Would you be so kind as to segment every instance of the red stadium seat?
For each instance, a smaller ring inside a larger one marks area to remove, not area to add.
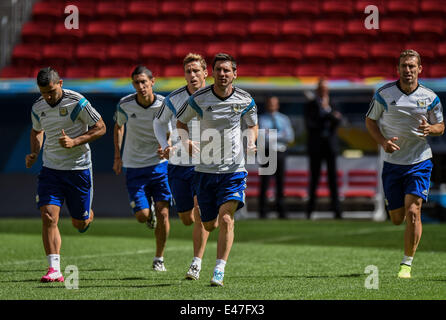
[[[386,43],[371,43],[369,51],[369,56],[373,59],[384,62],[388,62],[393,63],[396,67],[398,60],[399,56],[401,52],[404,47],[401,43],[397,42],[388,42]]]
[[[361,64],[357,64],[345,62],[346,63],[339,63],[333,64],[330,66],[329,73],[329,77],[332,79],[347,79],[349,80],[361,78],[362,71],[360,65]]]
[[[42,21],[34,22],[36,21],[31,21],[24,24],[22,28],[21,34],[22,42],[27,43],[35,43],[39,44],[46,43],[50,40],[53,34],[54,24],[53,22],[46,21]]]
[[[365,23],[363,19],[354,19],[346,22],[345,29],[345,37],[351,41],[360,42],[364,42],[368,43],[374,41],[377,37],[379,29],[367,29],[364,23]]]
[[[335,47],[335,45],[331,43],[315,42],[317,43],[310,43],[305,46],[304,51],[304,56],[306,59],[310,59],[313,61],[324,61],[328,62],[334,60],[336,56]]]
[[[140,43],[144,41],[149,36],[150,32],[151,22],[144,20],[136,20],[132,21],[126,20],[120,24],[118,28],[118,32],[119,38],[122,43]]]
[[[186,19],[190,16],[191,12],[190,7],[190,2],[187,0],[167,0],[159,2],[159,13],[166,19]]]
[[[411,33],[411,24],[410,20],[402,18],[398,19],[390,18],[382,19],[380,20],[380,24],[379,35],[381,39],[391,41],[401,41],[401,39],[406,39]]]
[[[0,78],[28,78],[32,77],[31,72],[31,67],[28,65],[23,65],[19,66],[8,66],[3,68],[0,73]]]
[[[276,64],[272,65],[267,65],[263,67],[262,71],[262,75],[268,77],[284,77],[282,76],[290,77],[294,77],[296,76],[295,72],[295,68],[289,64]]]
[[[208,63],[211,63],[212,60],[215,55],[222,52],[227,53],[237,59],[238,55],[239,44],[235,42],[229,41],[220,41],[218,42],[212,42],[207,45],[206,50],[206,55]]]
[[[246,1],[234,0],[229,0],[224,3],[224,12],[225,16],[231,17],[233,19],[249,19],[254,16],[255,16],[256,10],[255,1],[251,0]]]
[[[199,38],[204,41],[210,39],[214,36],[215,22],[208,20],[199,20],[195,21],[194,20],[190,21],[186,21],[184,25],[184,29],[183,34],[186,39],[195,40],[193,39]]]
[[[169,65],[165,67],[162,75],[165,77],[184,77],[184,69],[182,65],[176,64],[174,65]]]
[[[96,17],[96,7],[97,7],[96,3],[92,1],[78,0],[70,0],[65,3],[66,6],[70,5],[74,5],[78,8],[79,14],[79,26],[80,26],[85,23],[89,22]],[[67,16],[67,14],[64,15]]]
[[[126,16],[127,4],[121,1],[108,0],[104,1],[100,1],[97,5],[96,11],[96,15],[95,19],[98,21],[108,21],[113,20],[118,22],[122,20]]]
[[[248,32],[248,28],[249,24],[243,20],[223,20],[218,22],[216,28],[215,33],[216,31],[216,38],[227,41],[237,41],[241,40],[245,38]]]
[[[320,10],[321,8],[321,15],[327,18],[344,19],[349,17],[353,12],[353,5],[352,1],[348,0],[325,0],[321,2]]]
[[[15,66],[28,65],[33,65],[39,62],[41,58],[42,54],[42,46],[38,44],[19,44],[14,47],[12,54],[12,62]]]
[[[98,77],[101,78],[129,78],[134,68],[134,66],[124,65],[115,65],[113,66],[100,66],[98,70]]]
[[[67,67],[65,70],[65,78],[93,78],[97,76],[97,72],[95,67],[93,67],[87,66],[89,67],[81,66],[70,66],[72,67]]]
[[[262,76],[262,65],[256,63],[252,63],[249,62],[245,63],[241,63],[237,65],[237,76],[240,77],[257,77]]]
[[[312,32],[312,21],[308,20],[299,19],[301,20],[290,19],[292,20],[287,20],[283,21],[280,31],[280,36],[284,39],[297,41],[304,42],[311,38]]]
[[[377,192],[376,188],[378,184],[378,175],[376,170],[371,170],[351,169],[347,174],[347,190],[344,190],[344,198],[374,198]]]
[[[445,22],[444,24],[443,19],[439,18],[420,18],[413,21],[413,28],[414,38],[419,39],[435,41],[441,40],[444,36],[443,28],[446,27]]]
[[[346,43],[340,43],[337,49],[337,56],[339,59],[347,61],[362,62],[367,59],[368,55],[368,45],[364,43],[357,43],[353,42],[353,43],[348,42]]]
[[[279,32],[279,25],[280,27],[279,21],[275,20],[262,20],[258,19],[260,20],[255,20],[250,23],[248,27],[249,37],[251,40],[255,40],[272,41],[278,36]]]
[[[152,24],[151,28],[150,39],[155,41],[159,40],[164,41],[177,41],[180,36],[181,36],[184,25],[179,21],[157,21]]]
[[[32,20],[37,21],[56,22],[56,20],[61,19],[65,20],[64,11],[65,7],[63,2],[55,2],[39,1],[34,4],[32,11]]]
[[[42,56],[41,60],[41,64],[61,67],[65,67],[67,65],[72,64],[74,55],[74,46],[67,44],[49,44],[43,46]]]
[[[380,62],[382,63],[370,64],[364,64],[362,68],[362,77],[365,78],[371,78],[380,77],[388,79],[395,79],[398,77],[396,63],[384,63]]]
[[[404,49],[412,49],[416,51],[420,54],[422,63],[430,64],[435,60],[436,56],[435,48],[436,48],[438,43],[425,41],[424,40],[422,41],[414,41],[406,42]]]
[[[110,46],[108,49],[107,59],[107,63],[111,64],[126,65],[137,64],[139,61],[139,44],[115,44]]]
[[[302,18],[306,19],[310,19],[318,16],[320,11],[319,6],[319,1],[295,0],[290,0],[289,7],[289,12],[290,16],[295,17],[295,18],[300,20]]]
[[[84,38],[85,41],[95,43],[112,43],[116,39],[117,33],[118,24],[114,22],[110,21],[93,21],[88,24],[86,32]]]
[[[329,68],[328,70],[327,64],[323,63],[317,63],[315,64],[300,64],[296,69],[296,73],[298,77],[324,77],[328,76]]]
[[[287,1],[283,0],[260,0],[256,2],[257,7],[256,10],[256,17],[264,18],[268,19],[275,18],[282,19],[287,15],[288,11]]]
[[[412,18],[418,14],[418,0],[387,0],[385,3],[386,11],[386,15],[390,17],[401,17]]]
[[[444,5],[444,1],[442,0],[423,0],[419,2],[419,8],[420,16],[424,17],[439,18],[443,18],[445,13],[446,13],[446,9]]]
[[[77,44],[81,41],[83,37],[85,32],[86,27],[85,29],[86,24],[79,24],[79,29],[68,29],[66,28],[64,23],[62,22],[58,22],[55,27],[53,36],[52,40],[57,43]]]
[[[368,0],[356,0],[354,4],[354,12],[357,14],[364,14],[365,12],[366,7],[370,6],[371,5],[375,6],[378,8],[379,14],[384,14],[386,9],[385,2],[387,0],[372,0],[374,1]]]
[[[158,13],[158,5],[156,0],[151,1],[141,0],[137,0],[135,1],[131,1],[129,5],[128,4],[127,17],[128,21],[137,20],[148,19],[152,20],[152,19],[157,17]]]
[[[429,72],[428,76],[431,78],[446,78],[446,64],[444,63],[440,64],[434,64],[429,66]]]
[[[75,59],[77,63],[83,66],[89,67],[96,66],[106,61],[107,52],[108,46],[101,44],[79,44],[76,49],[75,55]]]
[[[221,1],[198,0],[193,3],[192,8],[192,15],[197,19],[218,19],[223,13],[223,6]]]
[[[340,40],[344,35],[344,22],[341,20],[319,20],[314,22],[313,29],[313,36],[319,41],[336,42]]]
[[[293,41],[294,42],[279,42],[272,44],[271,55],[276,62],[280,63],[289,63],[294,66],[302,57],[303,46],[298,43]]]
[[[437,47],[437,57],[440,59],[446,59],[446,42],[440,42]]]
[[[261,42],[246,42],[241,44],[239,52],[239,59],[241,62],[258,63],[264,63],[270,56],[269,50],[271,46],[267,43]]]
[[[172,57],[172,46],[170,42],[155,42],[153,43],[144,43],[141,48],[140,53],[141,59],[144,60],[153,62],[157,64],[163,64],[169,61]]]
[[[185,56],[190,53],[197,53],[203,56],[204,58],[205,54],[205,45],[201,42],[179,42],[174,45],[173,52],[173,59],[177,60],[172,62],[178,63],[181,65]]]

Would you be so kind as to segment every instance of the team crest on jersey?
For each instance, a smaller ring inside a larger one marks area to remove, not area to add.
[[[427,107],[427,103],[425,99],[421,100],[418,100],[417,102],[417,106],[420,108],[425,108]]]
[[[237,113],[241,112],[242,108],[242,106],[237,104],[235,104],[231,106],[232,110]]]
[[[60,116],[66,116],[68,115],[68,111],[66,107],[61,107],[60,106],[59,111]]]

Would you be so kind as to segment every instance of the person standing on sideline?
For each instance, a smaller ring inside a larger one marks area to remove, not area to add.
[[[114,162],[113,169],[117,176],[121,173],[122,167],[126,167],[126,183],[131,207],[138,222],[147,224],[148,228],[155,228],[156,251],[152,266],[154,271],[166,271],[164,263],[164,251],[170,228],[169,219],[169,206],[171,199],[171,191],[168,183],[167,170],[167,160],[162,158],[162,151],[155,136],[153,128],[153,121],[163,102],[164,97],[153,92],[154,78],[151,71],[144,66],[137,66],[131,74],[133,86],[137,92],[122,98],[118,104],[115,116],[114,137]],[[121,160],[121,148],[124,141],[124,147]],[[122,140],[126,130],[125,141]]]
[[[398,226],[406,220],[406,225],[404,237],[404,255],[398,275],[399,278],[410,278],[413,259],[422,234],[421,209],[423,201],[427,201],[430,184],[430,177],[433,166],[431,149],[426,138],[428,136],[438,136],[444,134],[444,124],[441,101],[433,91],[418,83],[418,76],[422,70],[420,54],[413,50],[404,50],[400,55],[397,67],[400,80],[385,85],[376,91],[367,113],[365,123],[369,133],[373,138],[384,150],[382,177],[385,201],[392,223]]]
[[[342,215],[338,192],[336,159],[338,152],[338,148],[337,129],[342,120],[342,115],[334,109],[330,101],[328,86],[326,79],[319,79],[315,98],[306,104],[304,110],[304,117],[307,133],[307,150],[309,157],[310,170],[309,199],[307,204],[306,213],[307,219],[311,219],[311,213],[314,211],[316,202],[316,192],[319,182],[322,162],[325,161],[327,166],[328,180],[331,199],[331,207],[334,213],[336,219],[340,219]]]
[[[195,174],[194,166],[190,157],[187,158],[187,164],[170,158],[170,154],[174,149],[179,141],[173,141],[170,145],[167,137],[169,123],[175,120],[172,124],[172,128],[176,128],[176,117],[177,110],[187,102],[191,94],[202,88],[206,85],[207,67],[205,60],[198,54],[190,53],[183,59],[183,66],[185,74],[186,85],[170,93],[164,100],[163,104],[156,117],[153,124],[156,136],[163,151],[164,158],[169,159],[168,172],[168,179],[175,205],[182,223],[187,226],[193,224],[193,250],[194,256],[191,264],[186,274],[186,279],[194,280],[198,280],[201,269],[201,264],[209,234],[209,232],[205,230],[201,220],[196,194],[193,183],[193,179]],[[195,118],[187,125],[190,131],[196,120]]]
[[[214,84],[201,89],[195,92],[177,113],[177,128],[182,144],[191,155],[198,151],[196,143],[189,139],[189,135],[187,123],[197,116],[200,127],[200,137],[212,135],[210,139],[203,138],[199,141],[200,163],[195,166],[195,173],[194,183],[201,214],[201,219],[206,230],[210,232],[220,227],[217,244],[217,260],[211,280],[211,286],[223,286],[224,270],[234,239],[234,212],[244,206],[247,171],[243,154],[241,125],[243,121],[247,126],[247,151],[251,154],[256,152],[255,144],[258,132],[257,119],[257,108],[253,98],[245,91],[232,85],[237,76],[237,64],[234,58],[228,54],[220,53],[215,55],[212,65]],[[213,156],[203,154],[205,150],[212,151]]]
[[[72,219],[72,224],[81,233],[86,232],[95,216],[91,208],[93,193],[93,182],[91,156],[89,143],[104,135],[106,131],[106,127],[99,113],[93,108],[88,100],[80,94],[74,91],[62,88],[63,82],[55,69],[48,67],[40,70],[37,76],[37,84],[42,96],[33,104],[31,113],[32,127],[30,135],[31,153],[25,156],[25,163],[27,168],[31,168],[37,159],[43,144],[43,166],[39,174],[36,201],[41,214],[42,222],[42,238],[49,265],[47,273],[41,278],[41,282],[63,282],[64,278],[61,272],[60,263],[61,236],[58,227],[58,222],[61,208],[65,199]]]
[[[272,96],[267,98],[265,106],[266,112],[263,114],[259,115],[259,129],[266,129],[266,139],[265,146],[269,146],[268,132],[271,128],[277,130],[277,150],[273,150],[277,153],[277,169],[275,173],[276,191],[275,195],[276,201],[276,206],[279,218],[286,218],[286,210],[283,197],[284,183],[285,183],[284,179],[286,168],[287,145],[294,141],[294,131],[291,125],[291,122],[288,116],[279,112],[280,105],[278,97]],[[266,202],[267,196],[267,192],[271,176],[269,175],[261,175],[261,181],[259,197],[259,218],[266,218],[267,210],[267,206]],[[266,157],[268,157],[270,153],[269,148],[266,148],[265,153]],[[268,163],[262,166],[268,166]]]

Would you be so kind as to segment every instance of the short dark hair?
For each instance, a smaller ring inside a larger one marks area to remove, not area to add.
[[[153,75],[151,71],[146,67],[142,65],[138,65],[133,71],[131,75],[132,78],[132,80],[135,75],[144,74],[146,74],[149,79],[152,79],[153,77]]]
[[[214,58],[212,63],[212,67],[214,70],[217,61],[230,61],[232,66],[233,71],[236,71],[237,69],[237,63],[235,59],[230,55],[225,53],[217,53]]]
[[[408,49],[401,52],[398,62],[398,66],[400,64],[402,59],[408,57],[413,57],[417,58],[417,62],[419,67],[421,64],[421,58],[418,52],[412,49]]]
[[[37,75],[37,83],[39,87],[45,87],[51,84],[52,84],[56,83],[60,81],[60,78],[58,72],[54,69],[50,67],[40,69]]]

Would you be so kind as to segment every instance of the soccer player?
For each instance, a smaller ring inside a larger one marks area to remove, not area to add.
[[[155,228],[156,246],[156,252],[152,266],[154,271],[166,271],[163,257],[166,243],[170,228],[169,219],[169,205],[171,198],[171,193],[167,177],[167,160],[162,158],[162,151],[155,136],[153,129],[153,121],[163,102],[164,97],[153,92],[154,78],[151,71],[144,66],[137,66],[131,74],[133,86],[136,92],[122,98],[118,104],[116,113],[114,131],[114,144],[115,148],[113,170],[118,175],[122,172],[122,167],[126,167],[126,183],[130,201],[130,205],[138,222],[147,224],[148,228]],[[121,160],[121,150],[125,131],[126,131],[123,154],[123,158]],[[153,202],[155,211],[153,213]]]
[[[248,127],[248,142],[247,147],[249,152],[256,152],[255,142],[257,138],[257,109],[253,98],[246,92],[232,85],[237,76],[236,62],[232,56],[220,52],[214,57],[212,74],[214,79],[214,84],[201,89],[194,93],[184,105],[177,111],[177,128],[180,139],[191,155],[197,146],[189,139],[187,122],[198,116],[200,131],[200,138],[201,162],[195,166],[196,173],[194,180],[201,217],[205,229],[210,232],[220,226],[217,244],[217,259],[211,282],[212,286],[223,286],[224,270],[234,239],[234,214],[236,210],[244,206],[244,194],[247,172],[244,166],[241,125],[243,121]],[[203,151],[213,149],[213,157],[205,158]],[[213,135],[207,142],[203,137],[207,135]]]
[[[200,217],[200,214],[193,184],[193,178],[195,173],[191,158],[189,156],[186,163],[179,161],[169,160],[168,171],[168,178],[174,201],[180,218],[183,224],[187,226],[193,224],[193,248],[194,256],[191,264],[186,274],[186,279],[194,280],[198,280],[201,268],[201,264],[209,232],[205,230]],[[183,104],[187,102],[191,94],[206,85],[207,69],[206,62],[200,55],[191,53],[184,58],[183,64],[187,85],[180,88],[174,91],[165,98],[162,106],[154,121],[154,127],[156,136],[163,150],[163,154],[165,158],[169,159],[170,154],[173,150],[168,141],[168,124],[175,120],[171,127],[176,128],[176,115],[177,111]],[[173,148],[175,148],[174,144],[179,141],[172,142]],[[189,128],[191,128],[191,122],[189,122]]]
[[[49,265],[47,273],[41,278],[41,282],[64,282],[60,267],[60,258],[61,238],[58,226],[60,210],[65,199],[72,219],[72,224],[81,234],[89,228],[94,216],[91,206],[93,195],[93,180],[90,148],[88,143],[95,140],[105,134],[106,127],[100,115],[91,105],[89,101],[77,92],[62,88],[63,82],[55,69],[48,67],[40,70],[37,76],[37,84],[42,96],[33,104],[31,113],[32,125],[30,136],[31,153],[25,156],[25,163],[27,168],[31,168],[38,158],[45,137],[43,149],[43,166],[39,174],[36,201],[41,213],[42,223],[42,238]]]
[[[420,54],[413,50],[406,50],[401,53],[397,67],[399,80],[383,86],[375,94],[366,117],[366,127],[373,138],[384,150],[384,162],[382,174],[383,187],[385,195],[385,200],[392,222],[396,225],[400,225],[406,219],[406,226],[404,238],[404,256],[400,265],[399,278],[410,278],[412,262],[422,234],[421,210],[422,202],[427,200],[429,190],[432,167],[432,151],[425,137],[442,135],[444,131],[444,125],[441,102],[435,93],[418,82],[418,76],[422,70]]]

